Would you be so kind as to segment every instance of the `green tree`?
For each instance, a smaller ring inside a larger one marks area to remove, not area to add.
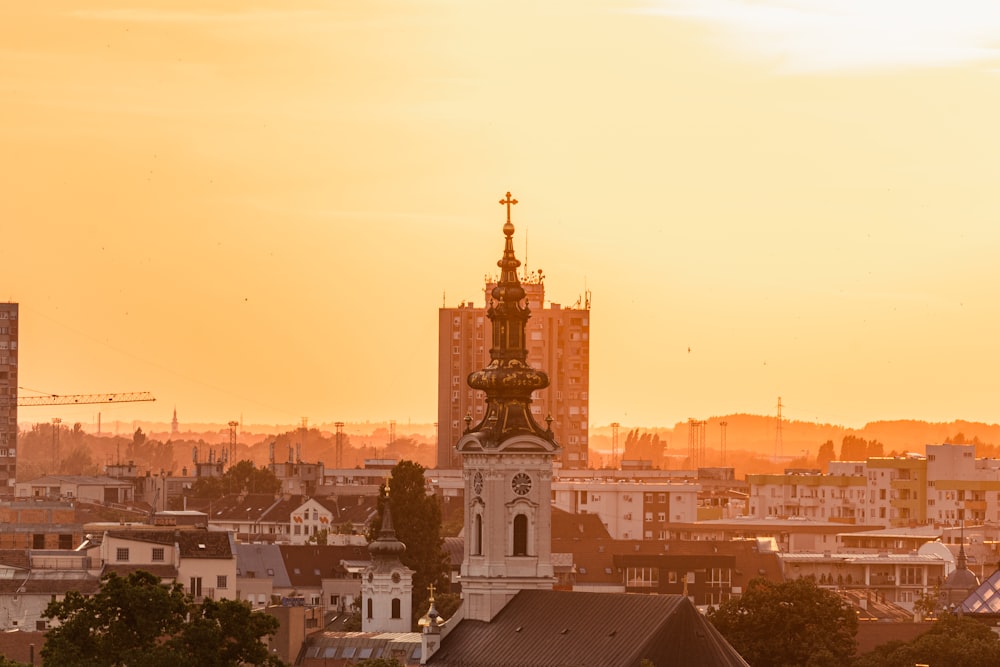
[[[245,602],[225,600],[194,604],[179,584],[165,585],[160,583],[159,578],[147,572],[138,571],[124,578],[110,573],[102,579],[102,586],[95,595],[89,597],[70,591],[63,600],[50,602],[44,616],[59,622],[47,632],[41,655],[45,666],[104,667],[172,667],[189,664],[205,665],[209,667],[236,667],[242,664],[277,666],[283,664],[269,654],[261,638],[278,630],[278,620],[260,612],[252,612]]]
[[[820,588],[810,579],[799,579],[777,583],[758,577],[751,581],[742,595],[727,601],[709,613],[709,619],[746,661],[755,667],[832,667],[846,665],[855,652],[855,637],[858,622],[855,613],[833,592]]]
[[[308,544],[327,545],[328,543],[329,529],[323,529],[318,531],[317,531],[310,536],[307,541]]]
[[[412,618],[416,629],[416,622],[427,609],[429,600],[429,586],[433,584],[437,592],[443,593],[450,588],[449,574],[450,566],[441,535],[441,512],[437,497],[427,493],[423,466],[411,461],[401,461],[392,469],[389,481],[389,505],[397,538],[407,546],[400,559],[406,566],[414,570]],[[377,513],[369,526],[368,539],[373,541],[381,530],[386,499],[384,484],[378,500]]]
[[[355,667],[404,667],[399,661],[394,658],[369,658],[356,663]]]
[[[834,440],[828,440],[820,446],[817,453],[817,466],[822,470],[826,471],[828,464],[836,458]]]
[[[218,498],[227,494],[242,493],[275,494],[281,489],[281,483],[272,471],[263,466],[259,468],[255,467],[253,462],[249,460],[242,460],[229,468],[221,477],[206,477],[200,478],[193,483],[191,492],[194,497],[205,498]]]
[[[946,614],[933,624],[930,630],[910,642],[894,641],[878,647],[874,650],[859,657],[852,663],[852,667],[911,667],[916,664],[938,665],[952,667],[986,667],[1000,664],[1000,639],[989,627],[974,619],[958,615]]]

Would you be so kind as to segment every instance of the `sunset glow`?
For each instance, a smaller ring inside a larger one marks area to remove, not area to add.
[[[495,9],[457,0],[332,3],[317,0],[90,2],[8,3],[0,12],[0,224],[3,228],[0,299],[20,302],[20,385],[46,393],[153,392],[157,403],[102,406],[104,419],[168,421],[175,406],[181,422],[243,420],[250,424],[379,420],[428,423],[436,420],[437,308],[482,298],[483,275],[494,272],[503,247],[503,193],[513,192],[517,253],[529,270],[544,269],[548,298],[568,306],[591,290],[590,424],[657,425],[732,413],[772,414],[781,395],[785,417],[855,426],[881,418],[1000,421],[1000,262],[1000,131],[1000,9],[995,2],[881,2],[693,0],[514,2]],[[22,408],[20,421],[94,421],[97,407]]]

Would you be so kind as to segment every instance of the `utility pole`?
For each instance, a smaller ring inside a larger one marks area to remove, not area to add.
[[[61,418],[52,418],[52,445],[53,467],[53,473],[58,473],[59,455],[59,435],[60,425],[62,421]]]

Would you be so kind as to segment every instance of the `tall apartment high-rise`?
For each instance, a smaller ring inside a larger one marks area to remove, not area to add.
[[[18,377],[17,373],[18,335],[18,303],[0,303],[0,495],[13,494],[16,475],[17,423],[17,397]]]
[[[590,293],[571,308],[555,303],[545,304],[544,276],[538,273],[523,276],[520,281],[525,291],[525,305],[532,311],[526,329],[527,363],[532,367],[546,369],[551,384],[545,389],[533,393],[531,408],[533,417],[540,423],[551,417],[551,428],[561,446],[561,463],[564,468],[588,468],[589,355]],[[471,417],[471,423],[478,423],[485,413],[485,393],[468,387],[467,379],[470,373],[484,368],[490,364],[491,331],[487,311],[496,282],[488,279],[484,288],[485,306],[476,306],[471,302],[464,302],[457,307],[442,307],[439,311],[438,431],[438,468],[459,469],[462,463],[454,447],[467,427],[466,416]]]

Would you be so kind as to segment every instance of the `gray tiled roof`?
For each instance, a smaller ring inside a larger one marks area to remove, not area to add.
[[[243,544],[237,543],[236,547],[239,576],[246,578],[259,578],[272,578],[274,588],[280,589],[292,587],[289,579],[279,547],[273,544]]]

